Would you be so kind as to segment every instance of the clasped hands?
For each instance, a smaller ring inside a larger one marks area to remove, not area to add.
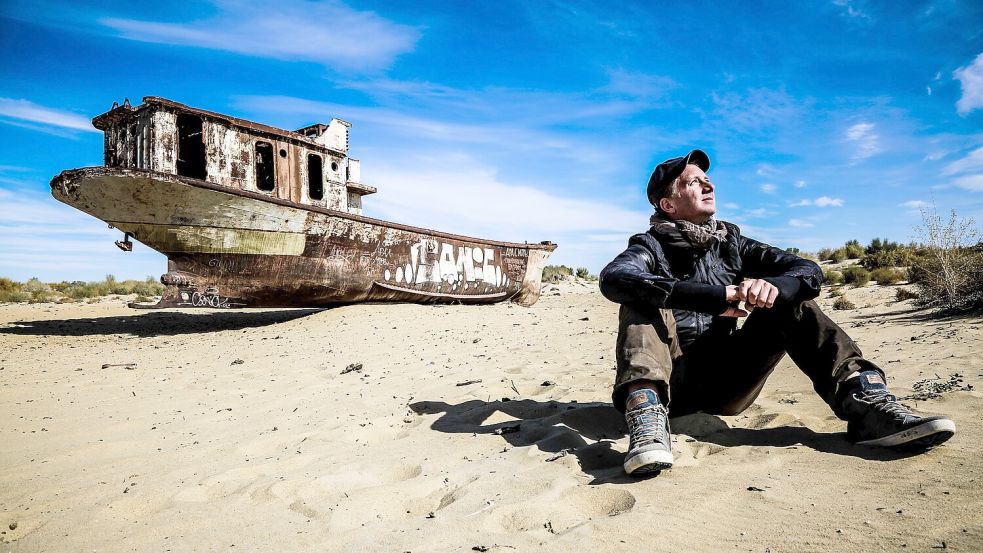
[[[769,282],[762,279],[752,279],[744,281],[737,285],[726,285],[726,300],[734,304],[726,309],[720,316],[729,317],[746,317],[755,307],[772,308],[779,294],[778,288]],[[744,308],[741,308],[736,302],[744,301]]]

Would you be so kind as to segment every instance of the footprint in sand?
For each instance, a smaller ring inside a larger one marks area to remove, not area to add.
[[[631,511],[636,501],[634,495],[624,489],[591,487],[571,487],[557,495],[546,493],[518,505],[512,505],[498,509],[492,520],[499,529],[508,532],[519,532],[542,531],[560,535],[577,528],[594,519],[615,516]]]

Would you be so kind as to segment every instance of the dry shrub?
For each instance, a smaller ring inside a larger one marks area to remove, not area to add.
[[[573,269],[564,265],[548,265],[543,269],[542,282],[557,282],[568,278],[574,275]]]
[[[916,293],[906,288],[900,288],[896,290],[895,297],[895,301],[903,301],[911,299],[915,299],[919,297]]]
[[[869,277],[880,285],[891,285],[906,279],[905,271],[895,268],[881,267],[872,271]]]
[[[870,280],[870,272],[865,268],[858,266],[852,266],[843,269],[844,283],[853,285],[856,287],[864,287]]]
[[[824,279],[825,283],[832,285],[838,285],[844,283],[844,277],[843,273],[837,270],[830,269],[826,269],[823,271]]]
[[[591,274],[588,269],[584,267],[576,268],[576,278],[583,280],[588,280],[590,281],[598,279],[596,276]]]
[[[912,266],[912,279],[920,288],[919,300],[922,304],[939,307],[946,311],[964,311],[983,307],[983,243],[978,242],[979,235],[971,218],[959,218],[954,209],[950,213],[949,219],[945,221],[933,210],[922,210],[922,225],[917,229],[925,244],[925,254],[919,257]]]
[[[846,242],[843,249],[845,254],[846,258],[851,259],[859,259],[865,255],[865,248],[859,244],[859,241],[855,240],[851,240]]]
[[[855,304],[854,304],[845,297],[838,297],[835,302],[834,300],[833,307],[834,310],[851,310],[856,308]]]

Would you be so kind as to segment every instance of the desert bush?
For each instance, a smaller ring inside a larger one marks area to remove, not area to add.
[[[895,301],[903,301],[911,299],[915,299],[919,297],[916,293],[907,288],[897,288],[895,295]]]
[[[833,304],[833,310],[851,310],[856,308],[855,304],[850,301],[845,297],[838,297]]]
[[[860,245],[859,241],[855,240],[851,240],[846,242],[843,249],[847,259],[857,259],[861,258],[865,255],[865,251],[864,247]]]
[[[977,242],[979,235],[972,219],[960,219],[954,209],[946,222],[934,210],[922,212],[922,224],[917,229],[925,244],[924,252],[918,256],[911,269],[912,279],[920,288],[919,301],[925,305],[938,306],[947,311],[961,311],[983,307],[983,243]]]
[[[4,303],[8,302],[15,303],[28,301],[31,296],[21,288],[24,286],[20,283],[7,278],[0,278],[0,303]]]
[[[889,267],[881,267],[874,270],[870,273],[870,278],[880,285],[891,285],[906,279],[905,271],[897,268]]]
[[[542,279],[543,282],[557,282],[566,278],[574,275],[573,269],[564,265],[549,265],[544,268]]]
[[[844,283],[844,277],[843,273],[837,270],[829,269],[828,268],[823,271],[823,274],[825,283],[832,285],[838,285]]]
[[[870,272],[865,268],[858,266],[851,266],[843,269],[842,274],[843,272],[844,283],[853,285],[856,287],[861,287],[866,285],[870,280]]]
[[[109,289],[104,283],[76,281],[61,283],[64,285],[59,291],[63,294],[74,299],[80,300],[82,299],[99,297],[107,294]]]
[[[585,267],[581,267],[576,269],[576,276],[578,279],[589,280],[593,280],[597,278],[590,274],[589,270]]]
[[[52,288],[35,277],[33,277],[23,284],[21,290],[29,295],[29,303],[38,303],[49,302],[55,300],[58,294]]]
[[[834,298],[845,296],[842,287],[838,286],[835,287],[832,287],[829,292],[829,297]]]
[[[839,263],[847,259],[847,251],[845,247],[835,249],[825,248],[819,250],[817,257],[822,261],[829,261],[835,263]]]
[[[130,292],[143,296],[158,296],[162,295],[166,287],[153,277],[148,276],[144,281],[125,281],[134,283]]]

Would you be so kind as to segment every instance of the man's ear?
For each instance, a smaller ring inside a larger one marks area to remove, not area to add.
[[[660,210],[668,214],[671,214],[675,212],[675,207],[669,198],[665,197],[660,199],[658,203]]]

